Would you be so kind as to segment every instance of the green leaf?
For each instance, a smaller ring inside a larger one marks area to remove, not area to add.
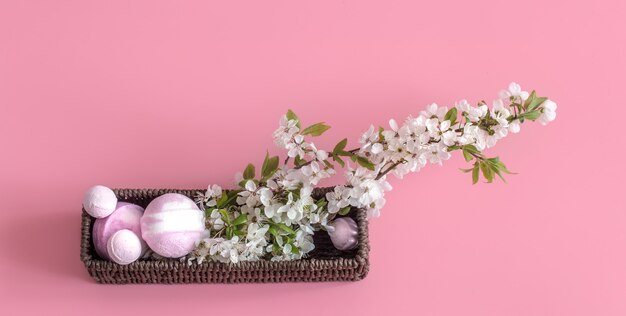
[[[300,253],[300,252],[299,248],[295,246],[292,243],[291,246],[292,244],[291,251],[292,253],[296,255],[299,255]]]
[[[255,176],[255,169],[254,165],[250,163],[251,164],[248,164],[243,173],[243,177],[245,180],[249,180],[254,178]]]
[[[342,151],[337,154],[340,156],[352,157],[354,154],[352,152],[346,151]]]
[[[351,208],[352,207],[348,206],[343,208],[338,212],[338,215],[344,216],[348,214],[350,212]]]
[[[444,120],[448,120],[452,123],[450,124],[453,125],[456,123],[457,117],[457,109],[454,107],[453,107],[445,114],[444,119]]]
[[[375,165],[368,159],[365,157],[356,155],[352,157],[356,157],[356,162],[363,167],[373,171],[374,169],[375,171]]]
[[[497,163],[499,170],[508,174],[517,174],[508,170],[505,164],[499,161]]]
[[[279,157],[277,156],[273,156],[275,157],[270,158],[269,166],[268,170],[271,172],[267,175],[268,178],[272,176],[278,169],[279,163]]]
[[[535,109],[549,99],[546,97],[538,97],[534,100],[533,104],[532,102],[528,108],[528,110],[533,110]]]
[[[490,167],[494,170],[492,171],[497,175],[506,183],[506,181],[502,173],[513,174],[515,174],[508,170],[504,164],[500,161],[498,157],[496,157],[494,158],[487,159],[487,162],[492,166]]]
[[[322,208],[327,205],[328,202],[327,201],[325,197],[323,197],[321,198],[314,203],[316,204],[318,208]]]
[[[266,155],[263,162],[261,169],[261,175],[264,176],[267,171],[265,170],[267,170],[270,157],[269,156],[269,151],[266,151]]]
[[[332,169],[334,169],[334,165],[330,162],[327,160],[325,160],[323,161],[326,167]]]
[[[276,223],[276,226],[282,230],[283,231],[290,234],[295,234],[295,231],[290,227],[283,223]]]
[[[337,155],[341,152],[343,152],[346,146],[348,141],[347,138],[345,138],[339,142],[334,148],[332,152],[333,154]]]
[[[464,148],[462,152],[463,152],[464,159],[468,162],[472,160],[474,158],[472,154],[467,150]]]
[[[520,119],[521,118],[527,119],[533,121],[537,119],[541,116],[541,113],[538,111],[530,111],[532,112],[527,112],[520,115]]]
[[[379,137],[379,141],[382,142],[386,139],[385,138],[383,134],[384,130],[384,128],[383,127],[379,127],[378,135]]]
[[[464,145],[463,148],[464,151],[467,151],[472,154],[479,154],[480,152],[475,146],[470,144],[471,145]]]
[[[265,158],[262,166],[261,173],[263,180],[267,180],[268,179],[277,171],[279,163],[279,156],[269,157],[269,153],[266,153],[266,157]]]
[[[341,157],[339,155],[333,154],[332,156],[333,160],[340,164],[343,169],[345,167],[345,163]]]
[[[474,168],[472,170],[472,178],[473,184],[476,184],[478,182],[479,178],[479,165],[477,161],[474,165]]]
[[[222,194],[218,200],[216,202],[216,208],[222,208],[226,206],[229,198],[228,194]]]
[[[320,122],[312,125],[304,129],[301,133],[303,135],[319,136],[321,135],[331,127],[322,122]]]
[[[289,109],[286,115],[288,120],[295,120],[297,122],[296,125],[299,128],[301,128],[300,120],[299,119],[295,113],[290,109]]]
[[[496,168],[493,169],[495,174],[505,183],[507,183],[506,179],[502,175],[500,170]]]
[[[269,229],[268,227],[268,232],[275,237],[278,236],[278,232],[275,227],[274,227],[270,225]]]
[[[539,97],[537,96],[535,91],[533,90],[530,95],[528,99],[524,102],[524,109],[527,111],[532,111],[534,110],[549,98],[543,97]]]
[[[294,160],[294,162],[295,166],[299,167],[305,164],[306,162],[306,160],[302,159],[298,156],[296,156]]]
[[[484,176],[488,183],[492,183],[493,181],[494,173],[491,167],[487,163],[483,162],[480,163],[480,168]]]
[[[245,214],[240,214],[234,221],[233,219],[232,225],[235,226],[241,225],[247,222],[247,215]]]
[[[299,200],[300,198],[300,191],[301,193],[300,189],[293,189],[295,190],[287,191],[292,194],[294,200]]]
[[[229,214],[226,209],[219,209],[219,213],[221,214],[222,218],[222,219],[225,223],[229,224],[231,223],[231,219]]]
[[[473,168],[470,168],[466,169],[460,168],[461,171],[465,173],[468,173],[473,171]]]
[[[222,207],[219,208],[223,208],[229,205],[235,201],[238,194],[242,190],[230,190],[223,194],[228,196],[228,198]]]

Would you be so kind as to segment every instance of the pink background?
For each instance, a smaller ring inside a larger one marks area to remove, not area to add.
[[[277,315],[286,310],[293,314],[478,315],[626,315],[626,216],[624,204],[624,95],[626,63],[626,6],[623,1],[471,1],[463,2],[327,1],[221,1],[1,1],[0,6],[0,250],[0,315],[145,313],[217,314],[221,312]],[[270,137],[285,109],[292,108],[308,123],[325,121],[334,127],[318,142],[326,148],[347,135],[353,143],[369,123],[382,124],[420,111],[429,101],[447,105],[462,98],[490,100],[512,80],[559,102],[558,120],[548,127],[525,123],[520,134],[507,138],[489,153],[500,156],[517,175],[509,177],[509,184],[471,185],[469,176],[457,170],[466,165],[458,155],[442,167],[433,166],[394,184],[381,218],[371,223],[371,273],[363,282],[313,284],[146,286],[100,286],[91,281],[79,259],[80,205],[83,191],[93,184],[137,188],[198,188],[213,183],[230,186],[234,173],[250,162],[260,163],[266,149],[279,154]]]

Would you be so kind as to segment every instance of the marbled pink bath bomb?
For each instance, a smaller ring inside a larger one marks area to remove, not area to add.
[[[169,193],[158,197],[151,202],[147,207],[141,220],[141,226],[142,236],[150,248],[156,253],[164,257],[173,258],[178,258],[186,255],[192,251],[196,246],[196,242],[202,238],[205,227],[205,223],[204,212],[200,210],[193,200],[181,194]]]
[[[328,232],[331,238],[333,245],[338,249],[344,251],[354,249],[358,244],[358,226],[356,222],[351,218],[347,217],[340,217],[342,218],[337,218],[330,223],[330,226],[334,227],[334,231],[330,231]]]
[[[143,214],[144,210],[142,207],[130,203],[122,202],[118,202],[115,211],[110,215],[108,217],[96,219],[93,228],[93,239],[94,245],[99,256],[107,260],[111,260],[107,250],[107,243],[113,234],[123,229],[127,229],[133,231],[137,236],[141,236],[141,229],[140,220]]]

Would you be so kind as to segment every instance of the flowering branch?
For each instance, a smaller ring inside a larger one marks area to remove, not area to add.
[[[496,176],[504,180],[503,174],[512,174],[498,157],[486,157],[482,151],[493,146],[509,133],[518,133],[524,121],[538,121],[544,125],[556,119],[556,103],[544,97],[522,91],[518,84],[512,82],[493,103],[490,109],[483,100],[474,106],[462,99],[449,109],[433,103],[416,117],[408,117],[401,126],[393,119],[389,121],[389,129],[370,127],[360,138],[358,148],[346,150],[348,140],[344,139],[338,142],[331,152],[319,149],[306,138],[320,136],[331,127],[322,122],[302,128],[300,119],[291,109],[281,118],[279,127],[273,134],[276,145],[287,151],[287,158],[279,166],[279,157],[266,155],[258,176],[252,163],[236,179],[239,189],[224,191],[218,186],[212,185],[196,199],[207,211],[206,236],[187,260],[233,262],[264,259],[279,260],[292,260],[301,258],[314,249],[312,236],[314,231],[334,229],[329,223],[337,216],[344,216],[353,208],[367,208],[369,217],[377,217],[385,203],[384,193],[392,189],[386,179],[389,174],[401,178],[411,172],[416,172],[429,163],[440,164],[449,159],[453,151],[461,151],[466,161],[473,163],[471,168],[461,170],[472,175],[472,183],[477,183],[481,175],[490,184]],[[320,181],[335,175],[335,168],[345,168],[346,184],[337,186],[322,198],[315,201],[310,194]]]

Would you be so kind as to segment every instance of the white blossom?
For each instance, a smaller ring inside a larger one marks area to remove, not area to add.
[[[207,220],[207,227],[208,227],[216,231],[218,231],[224,228],[224,224],[225,224],[220,213],[218,209],[213,209],[208,219]]]
[[[287,155],[292,158],[298,157],[300,158],[304,158],[305,154],[305,150],[310,146],[304,140],[304,136],[302,135],[296,135],[293,139],[293,141],[288,143],[286,146],[286,148],[288,151]]]
[[[379,136],[378,132],[373,125],[370,125],[369,129],[362,134],[360,138],[359,142],[361,145],[360,150],[365,152],[371,150],[371,146],[379,140]]]
[[[341,209],[346,207],[350,205],[349,199],[350,197],[350,188],[346,188],[344,185],[339,185],[334,187],[333,191],[326,193],[325,196],[328,202],[328,212],[332,214],[339,212]]]
[[[260,222],[265,221],[266,217],[261,209],[261,207],[249,207],[246,205],[242,205],[241,208],[242,213],[246,214],[248,222],[254,223],[256,222]]]
[[[521,128],[521,122],[517,118],[509,123],[509,131],[512,133],[519,133],[519,132]]]
[[[235,263],[239,262],[239,252],[244,249],[245,245],[239,243],[239,237],[236,236],[231,239],[219,238],[206,238],[201,240],[192,254],[191,253],[188,262],[195,259],[198,263],[202,263],[205,260],[209,260],[223,262],[230,262]]]
[[[557,104],[551,100],[547,100],[543,102],[542,107],[543,108],[541,116],[539,118],[539,122],[543,125],[545,125],[552,121],[556,119],[556,114]]]
[[[441,165],[443,161],[448,160],[452,155],[447,151],[447,147],[441,143],[434,143],[429,145],[425,153],[425,157],[430,163],[437,164]]]
[[[299,130],[297,126],[298,121],[294,120],[288,120],[286,115],[280,118],[279,128],[273,133],[274,140],[277,146],[282,148],[286,148],[292,142],[294,137]]]
[[[515,82],[511,82],[506,90],[501,90],[499,95],[501,99],[508,99],[512,97],[516,97],[521,98],[521,102],[529,98],[529,93],[525,91],[522,91],[521,86]]]
[[[215,207],[217,203],[217,199],[221,198],[222,192],[222,188],[218,185],[212,184],[214,185],[209,185],[207,189],[204,194],[200,193],[197,194],[196,199],[197,202],[204,205],[208,207]]]
[[[308,165],[301,167],[301,173],[303,177],[302,182],[310,185],[314,186],[318,184],[320,180],[327,178],[334,174],[334,170],[323,167],[316,161],[314,161]]]
[[[252,180],[248,180],[245,185],[245,190],[239,193],[236,200],[239,205],[247,205],[248,207],[252,207],[256,206],[259,202],[259,197],[257,193],[257,187],[256,183]]]
[[[322,162],[326,160],[329,156],[327,151],[319,149],[312,143],[308,144],[312,158],[320,162]]]
[[[260,225],[257,223],[252,223],[248,225],[245,247],[240,255],[241,260],[249,261],[253,261],[257,260],[261,258],[265,255],[265,248],[267,245],[267,234],[269,227],[268,225]]]
[[[448,110],[447,107],[443,107],[439,106],[435,103],[431,103],[433,104],[428,105],[426,109],[420,113],[423,116],[429,119],[432,118],[436,118],[440,120],[442,120]]]

